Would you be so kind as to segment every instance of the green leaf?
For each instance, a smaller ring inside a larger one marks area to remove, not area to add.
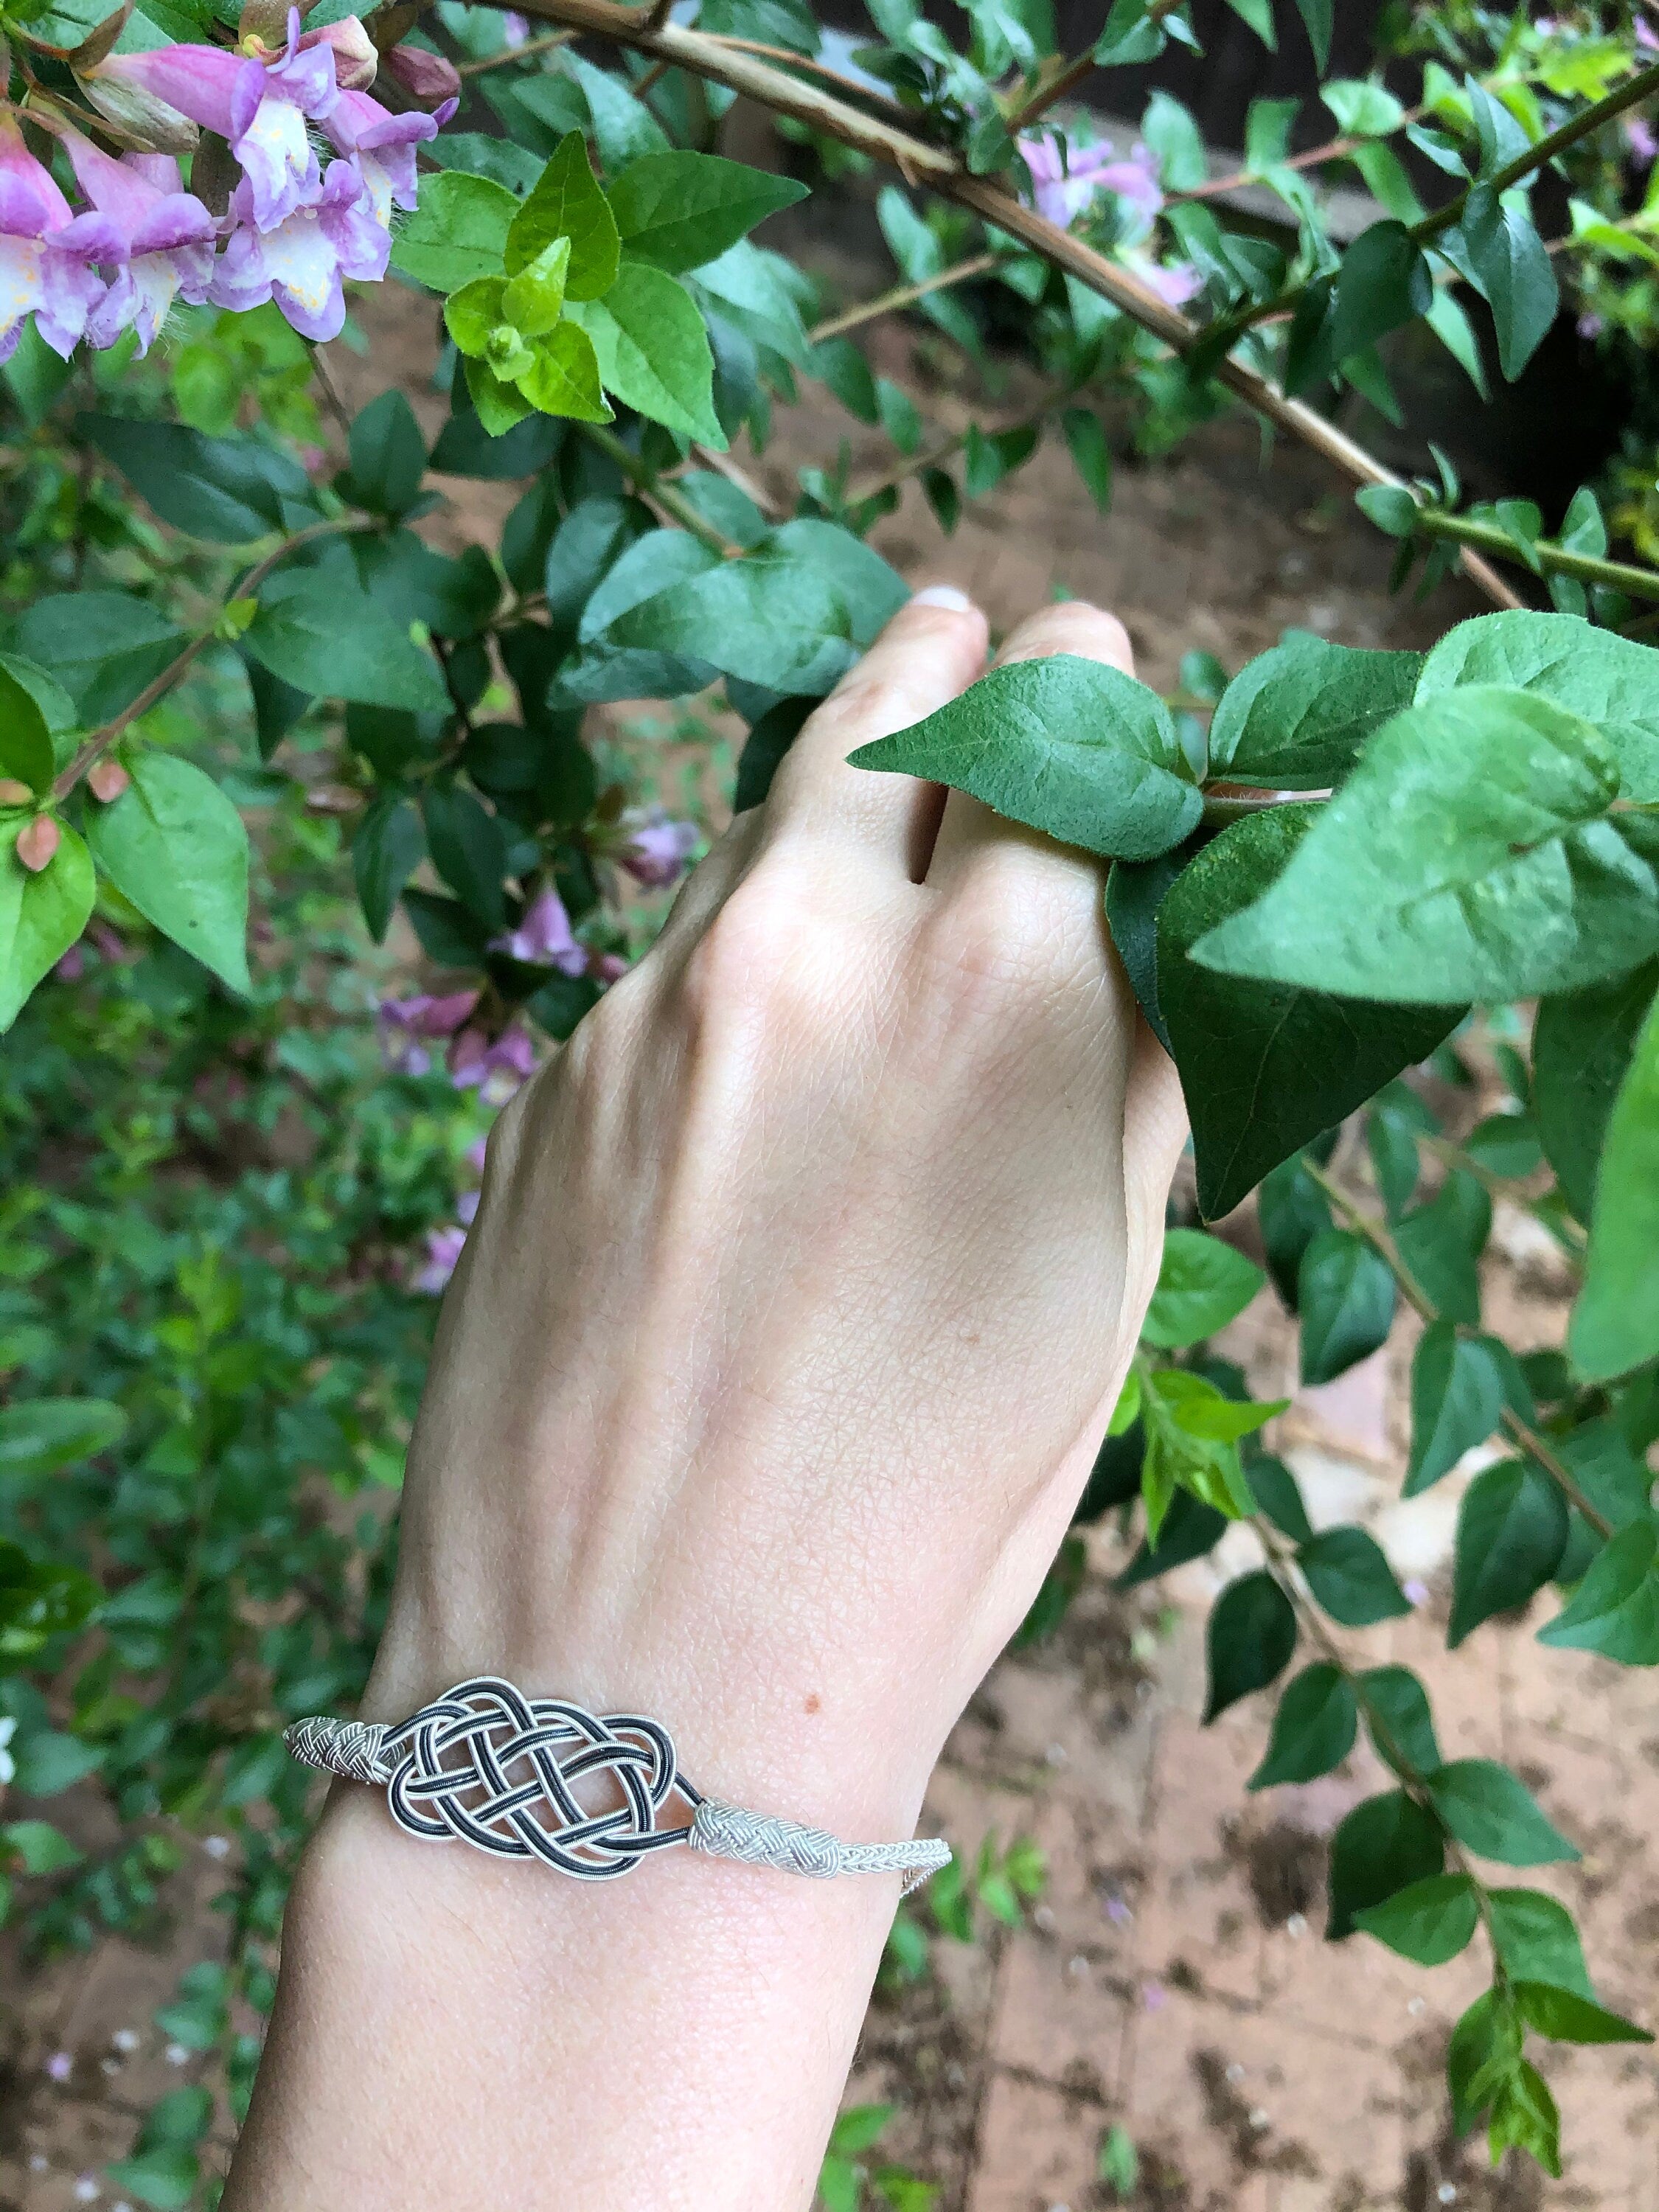
[[[625,262],[602,301],[574,301],[568,313],[592,340],[604,387],[613,398],[672,430],[724,451],[728,442],[713,408],[713,358],[703,319],[691,296],[675,278],[643,263]]]
[[[1474,1328],[1480,1320],[1480,1296],[1477,1260],[1490,1232],[1492,1204],[1479,1180],[1461,1170],[1450,1173],[1431,1201],[1405,1215],[1395,1226],[1395,1243],[1407,1272],[1437,1310],[1455,1322]]]
[[[0,1828],[0,1847],[15,1854],[25,1875],[38,1876],[63,1871],[82,1862],[83,1854],[49,1822],[29,1820],[12,1822]]]
[[[509,235],[521,207],[514,192],[497,181],[461,172],[447,171],[422,179],[418,208],[394,233],[391,262],[401,273],[441,294],[451,294],[477,277],[501,274]],[[533,258],[543,241],[523,255],[520,265]]]
[[[1382,1005],[1283,984],[1220,975],[1190,957],[1194,945],[1217,933],[1268,891],[1313,828],[1321,810],[1304,802],[1273,808],[1231,823],[1184,869],[1158,908],[1157,992],[1194,1127],[1200,1211],[1209,1220],[1228,1213],[1264,1176],[1324,1129],[1335,1126],[1404,1068],[1425,1059],[1456,1024],[1458,1011]]]
[[[46,718],[34,697],[11,671],[0,665],[0,775],[21,781],[43,798],[49,792],[55,773],[55,753]]]
[[[1273,18],[1273,0],[1227,0],[1233,11],[1252,29],[1269,52],[1277,52],[1277,38]]]
[[[1289,1468],[1274,1455],[1260,1450],[1252,1452],[1249,1466],[1249,1483],[1261,1510],[1279,1530],[1295,1543],[1307,1541],[1313,1533],[1299,1486]]]
[[[1634,1369],[1659,1352],[1659,1000],[1648,1014],[1610,1113],[1596,1182],[1583,1286],[1571,1316],[1568,1339],[1570,1355],[1581,1375],[1602,1381]]]
[[[21,815],[0,816],[0,1031],[9,1029],[36,986],[81,935],[91,914],[95,893],[94,866],[84,842],[73,829],[61,823],[58,848],[46,868],[36,872],[25,869],[15,855],[16,841],[28,817]]]
[[[1252,1791],[1276,1785],[1310,1782],[1332,1771],[1350,1754],[1357,1735],[1358,1706],[1352,1686],[1339,1668],[1324,1662],[1306,1667],[1293,1678],[1281,1695],[1267,1752],[1247,1786]]]
[[[1429,1779],[1430,1793],[1437,1810],[1455,1838],[1476,1855],[1522,1867],[1579,1859],[1580,1852],[1551,1825],[1524,1784],[1507,1768],[1494,1761],[1469,1759],[1449,1762]]]
[[[378,793],[359,822],[351,841],[351,854],[355,882],[367,926],[375,943],[382,944],[398,897],[423,854],[424,844],[419,819],[409,800],[393,793]]]
[[[768,216],[807,197],[809,188],[796,181],[714,155],[690,151],[649,154],[630,163],[614,180],[607,197],[623,245],[629,258],[672,273],[695,269],[717,258]]]
[[[567,301],[588,303],[610,292],[617,279],[620,252],[617,226],[610,204],[594,177],[586,142],[580,132],[571,131],[562,140],[520,209],[515,202],[503,243],[502,258],[507,276],[516,276],[537,259],[548,246],[562,236],[570,240],[570,258],[564,286]],[[422,186],[422,201],[432,187],[429,182]]]
[[[599,68],[571,49],[562,58],[585,94],[602,163],[611,174],[637,159],[667,150],[669,142],[646,101],[637,97],[626,78]]]
[[[1167,1231],[1158,1279],[1142,1329],[1143,1339],[1161,1348],[1180,1348],[1213,1334],[1241,1313],[1266,1284],[1264,1273],[1234,1248],[1200,1231],[1176,1228]]]
[[[437,872],[486,933],[502,933],[507,922],[504,884],[508,858],[507,838],[500,818],[489,813],[476,797],[454,783],[428,783],[422,802],[428,847]]]
[[[519,377],[519,389],[535,407],[545,414],[601,423],[612,419],[612,412],[603,394],[598,355],[587,331],[567,319],[534,345],[532,363]]]
[[[722,672],[784,694],[821,695],[830,690],[857,658],[851,612],[831,576],[809,557],[764,544],[741,561],[720,562],[629,609],[610,625],[602,641],[619,647],[702,656]]]
[[[1428,259],[1404,224],[1392,218],[1372,225],[1348,246],[1327,293],[1316,284],[1304,289],[1292,325],[1285,379],[1287,391],[1299,392],[1322,380],[1392,331],[1424,315],[1433,301],[1433,281]]]
[[[1144,1014],[1165,1051],[1173,1051],[1162,1011],[1158,986],[1158,920],[1164,900],[1189,860],[1189,853],[1180,848],[1146,863],[1115,862],[1108,875],[1105,905],[1112,939]]]
[[[18,621],[15,631],[16,651],[41,665],[70,695],[84,725],[98,724],[121,712],[170,664],[185,641],[184,634],[148,602],[125,592],[93,592],[48,595],[36,599]]]
[[[1404,540],[1413,535],[1420,510],[1417,501],[1410,491],[1401,485],[1364,485],[1355,495],[1355,503],[1370,520],[1388,536]]]
[[[1348,648],[1306,633],[1292,632],[1279,646],[1249,661],[1228,686],[1217,708],[1210,728],[1210,775],[1215,779],[1281,789],[1325,789],[1343,781],[1368,737],[1411,702],[1424,659],[1421,654]]]
[[[648,532],[614,559],[599,582],[586,579],[590,589],[580,619],[580,659],[561,670],[557,682],[558,703],[634,697],[676,697],[700,690],[713,680],[716,672],[707,660],[610,644],[606,633],[629,611],[684,579],[699,574],[716,566],[720,556],[686,532],[664,529]],[[556,538],[548,560],[550,580],[563,540]]]
[[[1539,1632],[1539,1641],[1559,1647],[1590,1650],[1628,1666],[1659,1666],[1659,1525],[1646,1516],[1616,1533],[1595,1556],[1566,1607]]]
[[[527,337],[544,336],[554,331],[562,313],[570,256],[570,240],[562,237],[554,240],[518,274],[505,282],[501,294],[501,309],[507,323]]]
[[[1638,814],[1609,817],[1619,788],[1618,762],[1591,725],[1549,702],[1515,689],[1471,687],[1431,698],[1406,711],[1373,738],[1347,784],[1330,800],[1277,881],[1256,903],[1198,942],[1192,957],[1214,969],[1395,1001],[1498,1000],[1574,988],[1626,969],[1659,950],[1659,884],[1649,851],[1656,841]]]
[[[1328,1940],[1342,1940],[1355,1931],[1358,1914],[1385,1902],[1405,1888],[1443,1872],[1443,1847],[1441,1830],[1436,1820],[1401,1788],[1366,1799],[1344,1819],[1332,1840],[1329,1872],[1330,1898]]]
[[[452,704],[441,672],[430,654],[414,644],[406,629],[368,594],[343,588],[338,574],[291,569],[271,577],[261,589],[259,610],[244,638],[247,649],[276,676],[309,695],[401,708],[417,713],[447,713]]]
[[[126,1431],[126,1415],[119,1407],[104,1401],[91,1398],[25,1400],[0,1409],[0,1479],[14,1480],[47,1474],[105,1451]]]
[[[892,2105],[870,2104],[848,2108],[839,2115],[832,2130],[829,2147],[832,2155],[843,2158],[855,2157],[874,2146],[894,2117],[897,2107]]]
[[[1424,1332],[1413,1356],[1411,1382],[1412,1443],[1404,1496],[1415,1496],[1442,1479],[1471,1448],[1485,1442],[1498,1425],[1507,1399],[1511,1354],[1492,1337],[1461,1337],[1453,1322],[1437,1320]]]
[[[1659,799],[1659,651],[1566,614],[1510,611],[1472,619],[1455,627],[1435,647],[1424,663],[1416,693],[1419,702],[1461,686],[1497,684],[1525,690],[1570,710],[1596,726],[1619,759],[1624,796],[1642,800]]]
[[[1454,1600],[1447,1642],[1455,1649],[1474,1628],[1496,1613],[1525,1605],[1557,1571],[1570,1534],[1568,1506],[1556,1483],[1531,1462],[1516,1460],[1483,1471],[1470,1486],[1462,1502],[1457,1528]]]
[[[477,422],[488,436],[499,439],[515,428],[532,410],[532,402],[513,384],[497,376],[493,368],[483,359],[467,357],[464,362],[465,387]]]
[[[1534,2031],[1552,2039],[1579,2044],[1651,2044],[1655,2039],[1650,2033],[1576,1991],[1522,1979],[1516,1984],[1515,1993],[1523,2019]]]
[[[1474,1884],[1466,1874],[1442,1874],[1430,1876],[1355,1916],[1355,1925],[1413,1962],[1428,1967],[1447,1963],[1464,1950],[1479,1925],[1480,1913]]]
[[[1188,191],[1206,183],[1209,173],[1201,133],[1191,111],[1166,92],[1155,90],[1144,113],[1140,133],[1144,143],[1158,157],[1161,181],[1166,191]]]
[[[418,501],[427,463],[426,444],[406,396],[394,387],[385,392],[360,411],[351,423],[349,440],[349,472],[347,495],[356,504],[392,517],[399,517]]]
[[[1321,86],[1321,97],[1344,135],[1360,137],[1384,137],[1399,129],[1406,120],[1406,112],[1397,98],[1379,83],[1362,80],[1338,79]]]
[[[1388,1266],[1364,1239],[1354,1232],[1332,1228],[1318,1231],[1304,1250],[1298,1274],[1297,1306],[1301,1319],[1300,1371],[1304,1384],[1328,1382],[1377,1349],[1387,1340],[1395,1309],[1395,1285]]]
[[[131,783],[112,805],[97,808],[88,817],[88,837],[100,868],[155,927],[198,958],[234,991],[245,994],[252,989],[246,961],[248,846],[241,817],[221,789],[200,768],[173,755],[151,750],[140,753],[131,763]]]
[[[1341,1625],[1356,1628],[1408,1613],[1411,1609],[1376,1540],[1358,1526],[1340,1526],[1319,1532],[1297,1552],[1298,1563],[1319,1605]]]
[[[200,2169],[195,2151],[179,2144],[161,2144],[108,2166],[105,2170],[118,2188],[156,2212],[183,2212],[194,2198]]]
[[[1186,766],[1169,712],[1157,695],[1113,667],[1062,653],[996,668],[957,699],[910,728],[860,748],[849,758],[857,766],[925,778],[969,792],[1003,815],[1094,853],[1147,860],[1173,848],[1196,825],[1202,808],[1200,793],[1181,772]]]
[[[1540,1892],[1522,1888],[1499,1888],[1486,1893],[1491,1930],[1497,1954],[1507,1973],[1516,1980],[1544,1983],[1595,2002],[1595,1992],[1589,1978],[1579,1936],[1571,1915],[1558,1900]]]
[[[1510,2148],[1525,2149],[1552,2178],[1560,2178],[1559,2112],[1547,2083],[1529,2062],[1518,2061],[1514,2069],[1497,2084],[1492,2098],[1489,2127],[1489,2148],[1495,2166]]]
[[[1133,1589],[1212,1550],[1229,1524],[1228,1516],[1194,1498],[1188,1491],[1176,1489],[1153,1538],[1141,1542],[1129,1565],[1117,1578],[1118,1589]]]
[[[1297,0],[1297,7],[1312,47],[1316,69],[1322,76],[1328,64],[1333,28],[1334,0]]]
[[[1659,994],[1659,963],[1650,962],[1616,979],[1569,994],[1546,997],[1540,1002],[1533,1036],[1533,1103],[1540,1143],[1570,1206],[1583,1223],[1591,1219],[1596,1174],[1613,1108],[1649,1010]]]
[[[1286,1409],[1289,1401],[1259,1402],[1228,1396],[1206,1377],[1188,1369],[1168,1368],[1153,1370],[1150,1380],[1159,1405],[1185,1435],[1211,1442],[1232,1443],[1261,1428],[1268,1420]]]
[[[290,508],[297,507],[315,512],[312,486],[303,469],[290,456],[251,436],[214,438],[180,424],[123,417],[77,416],[75,429],[113,463],[162,520],[194,537],[234,545],[294,526]]]
[[[1440,240],[1440,249],[1485,298],[1492,307],[1502,374],[1511,382],[1521,374],[1554,322],[1561,301],[1553,261],[1534,223],[1525,192],[1515,190],[1499,197],[1483,181],[1472,186],[1460,226]]]
[[[1261,1569],[1231,1583],[1212,1606],[1206,1632],[1209,1687],[1203,1722],[1207,1725],[1237,1700],[1271,1684],[1287,1665],[1295,1650],[1297,1632],[1295,1613],[1290,1600],[1271,1572]]]
[[[1421,1682],[1410,1668],[1396,1664],[1367,1668],[1359,1677],[1359,1698],[1365,1722],[1379,1757],[1406,1782],[1436,1772],[1443,1763],[1427,1696]]]
[[[11,1752],[15,1769],[15,1785],[17,1796],[27,1798],[43,1798],[58,1795],[102,1765],[104,1751],[72,1735],[43,1728],[20,1735],[12,1742]]]
[[[1066,409],[1062,417],[1062,430],[1077,474],[1100,514],[1109,513],[1113,487],[1113,458],[1109,441],[1099,416],[1091,407],[1073,406]]]

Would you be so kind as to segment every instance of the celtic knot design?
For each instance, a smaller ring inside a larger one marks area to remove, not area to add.
[[[432,1841],[458,1838],[492,1855],[539,1861],[585,1881],[609,1879],[632,1870],[650,1851],[684,1844],[708,1855],[821,1878],[844,1873],[902,1873],[908,1890],[949,1862],[950,1846],[934,1838],[890,1844],[848,1844],[820,1829],[707,1798],[678,1771],[673,1740],[658,1723],[635,1714],[599,1717],[568,1700],[527,1698],[501,1677],[478,1676],[456,1686],[399,1726],[313,1717],[295,1722],[285,1733],[289,1752],[307,1765],[386,1787],[394,1819],[410,1834]],[[576,1795],[577,1784],[608,1783],[620,1802],[592,1810]],[[676,1796],[690,1812],[684,1825],[659,1826],[660,1808]]]
[[[635,1715],[596,1716],[567,1700],[527,1698],[504,1680],[483,1675],[460,1685],[398,1729],[386,1730],[379,1750],[393,1816],[409,1833],[432,1840],[455,1837],[493,1855],[538,1858],[568,1875],[602,1880],[629,1872],[650,1850],[686,1840],[686,1826],[659,1828],[658,1811],[676,1791],[693,1808],[699,1796],[678,1775],[672,1739],[657,1723]],[[623,1802],[595,1813],[579,1802],[574,1785],[603,1778],[611,1780]]]

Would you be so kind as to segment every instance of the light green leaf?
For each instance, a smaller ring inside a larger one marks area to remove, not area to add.
[[[1619,790],[1618,761],[1591,725],[1548,702],[1515,689],[1474,685],[1421,702],[1381,730],[1264,898],[1198,942],[1192,957],[1218,970],[1400,1002],[1495,1000],[1574,988],[1619,973],[1659,951],[1659,835],[1639,816],[1609,813]]]
[[[614,181],[607,196],[628,258],[672,273],[695,269],[718,258],[766,217],[808,196],[808,188],[799,182],[714,155],[691,151],[672,151],[646,155],[630,163]]]
[[[470,359],[484,357],[491,333],[504,321],[503,296],[507,282],[500,274],[477,277],[451,295],[444,305],[444,322],[449,335],[461,354]]]
[[[392,264],[404,275],[446,295],[481,276],[501,274],[510,230],[520,209],[514,193],[500,183],[462,172],[447,171],[422,179],[418,208],[393,235]]]
[[[536,410],[516,385],[504,381],[483,359],[467,359],[465,363],[466,387],[480,425],[491,439],[501,438]]]
[[[1466,1874],[1440,1874],[1415,1883],[1389,1899],[1355,1915],[1355,1924],[1405,1957],[1427,1967],[1444,1964],[1464,1950],[1479,1924],[1480,1914],[1474,1884]]]
[[[534,345],[531,364],[518,378],[519,391],[544,414],[603,423],[613,418],[601,388],[599,364],[591,337],[575,322],[566,319]]]
[[[1612,1378],[1641,1364],[1659,1351],[1659,1000],[1649,1012],[1612,1109],[1597,1177],[1583,1287],[1573,1312],[1569,1334],[1569,1352],[1579,1372],[1596,1381]]]
[[[854,765],[922,777],[969,791],[1003,815],[1088,850],[1133,860],[1148,860],[1174,847],[1195,826],[1201,811],[1200,795],[1182,773],[1186,766],[1168,710],[1156,695],[1113,667],[1077,656],[1062,654],[998,667],[951,703],[913,727],[860,748],[849,757]]]
[[[504,284],[501,304],[507,320],[527,337],[541,336],[554,330],[562,311],[570,258],[570,241],[566,236],[555,239],[529,264]]]
[[[1141,1332],[1146,1340],[1164,1349],[1189,1346],[1212,1335],[1237,1316],[1266,1284],[1266,1275],[1252,1261],[1221,1240],[1196,1231],[1176,1228],[1167,1231],[1158,1284]]]
[[[91,914],[96,888],[93,864],[84,842],[73,829],[61,823],[59,845],[48,866],[37,872],[25,869],[15,854],[17,839],[28,817],[20,815],[0,817],[0,1031],[9,1028],[36,986],[81,935]]]
[[[1348,648],[1307,633],[1294,632],[1278,646],[1247,664],[1224,690],[1212,722],[1209,738],[1210,775],[1216,779],[1282,789],[1326,789],[1343,781],[1367,738],[1411,702],[1423,661],[1421,654]]]
[[[592,340],[605,389],[616,399],[687,437],[725,451],[728,441],[712,406],[713,360],[704,321],[690,295],[673,276],[643,264],[625,262],[603,301],[574,301],[568,312]]]
[[[212,778],[190,762],[160,751],[144,751],[131,763],[131,784],[111,805],[98,808],[89,817],[88,836],[100,867],[152,924],[199,960],[234,990],[245,994],[252,989],[246,959],[248,857],[246,834],[239,813]]]
[[[1516,1980],[1543,1983],[1595,2002],[1595,1991],[1589,1979],[1577,1927],[1569,1911],[1556,1899],[1542,1893],[1522,1888],[1499,1888],[1488,1892],[1487,1902],[1493,1945],[1506,1972]]]
[[[516,276],[526,269],[558,238],[568,239],[570,254],[564,289],[568,301],[591,301],[609,292],[617,281],[620,251],[617,225],[610,206],[593,174],[585,140],[580,132],[572,131],[562,139],[522,207],[514,202],[502,248],[507,275]]]
[[[83,1854],[49,1822],[26,1819],[0,1826],[0,1852],[8,1850],[15,1855],[23,1874],[36,1876],[60,1872],[82,1863]]]
[[[1406,120],[1406,112],[1398,99],[1380,84],[1361,80],[1337,79],[1321,86],[1321,97],[1344,135],[1361,137],[1385,137],[1400,128]]]

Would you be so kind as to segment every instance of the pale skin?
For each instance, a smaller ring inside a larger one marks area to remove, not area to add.
[[[740,817],[686,885],[659,944],[503,1113],[492,1138],[481,1211],[447,1303],[408,1470],[399,1578],[362,1714],[397,1721],[469,1674],[503,1673],[526,1691],[663,1721],[693,1782],[729,1801],[873,1841],[911,1836],[944,1737],[1028,1607],[1065,1530],[1125,1374],[1158,1265],[1167,1188],[1186,1130],[1175,1073],[1139,1018],[1104,930],[1100,866],[935,787],[848,767],[852,749],[933,711],[983,672],[987,626],[958,592],[920,593],[800,734],[764,807]],[[643,2202],[665,2212],[805,2212],[900,1887],[895,1875],[816,1881],[672,1850],[605,1885],[403,1835],[376,1791],[337,1783],[291,1896],[271,2033],[224,2212],[599,2212]],[[1069,651],[1131,668],[1128,639],[1112,617],[1073,602],[1046,609],[1012,634],[1003,659]]]

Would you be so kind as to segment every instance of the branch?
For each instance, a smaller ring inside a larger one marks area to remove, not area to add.
[[[1574,551],[1553,541],[1539,539],[1533,546],[1540,568],[1589,583],[1611,586],[1634,597],[1659,601],[1659,572]],[[1527,565],[1519,547],[1501,528],[1432,507],[1420,508],[1416,526],[1424,535],[1449,539],[1522,566]]]
[[[909,305],[932,293],[955,285],[994,269],[1005,257],[989,250],[968,258],[920,282],[898,286],[860,306],[817,325],[808,332],[809,341],[815,344]]]
[[[674,484],[662,478],[619,439],[602,426],[583,422],[576,425],[583,436],[614,463],[647,500],[723,558],[739,558],[744,550],[724,536]]]
[[[1441,1318],[1438,1310],[1410,1271],[1386,1226],[1368,1215],[1313,1161],[1304,1155],[1301,1163],[1305,1172],[1348,1222],[1388,1265],[1404,1297],[1428,1325]],[[1567,1468],[1539,1432],[1507,1407],[1499,1425],[1554,1482],[1570,1503],[1605,1540],[1614,1535],[1613,1527],[1588,1498]]]
[[[299,545],[321,538],[369,526],[354,518],[339,518],[311,526],[289,538],[248,571],[216,615],[213,623],[188,641],[177,655],[125,709],[88,735],[52,785],[52,798],[60,803],[131,725],[155,706],[218,634],[219,624],[231,603],[256,595],[258,587],[283,560]]]
[[[1027,128],[1096,70],[1097,63],[1092,48],[1078,55],[1049,82],[1006,118],[1006,126],[1011,137]]]
[[[1026,207],[1004,185],[970,174],[950,150],[927,143],[720,40],[667,21],[655,29],[612,0],[521,0],[520,11],[652,55],[724,85],[895,168],[911,185],[927,187],[975,213],[1078,278],[1183,356],[1200,343],[1203,331],[1133,274]],[[1324,457],[1356,484],[1399,485],[1401,480],[1367,450],[1306,404],[1287,397],[1244,362],[1227,356],[1210,373],[1249,407]],[[1498,605],[1523,604],[1477,554],[1465,552],[1464,570]]]
[[[465,79],[494,70],[514,63],[528,59],[570,43],[575,34],[572,31],[562,30],[538,38],[517,47],[511,47],[483,58],[459,64],[457,74]]]
[[[1655,64],[1547,135],[1485,180],[1496,196],[1525,179],[1561,152],[1632,106],[1659,93],[1659,64]],[[1443,207],[1412,227],[1411,234],[1420,243],[1434,237],[1459,221],[1474,185],[1469,185]]]

